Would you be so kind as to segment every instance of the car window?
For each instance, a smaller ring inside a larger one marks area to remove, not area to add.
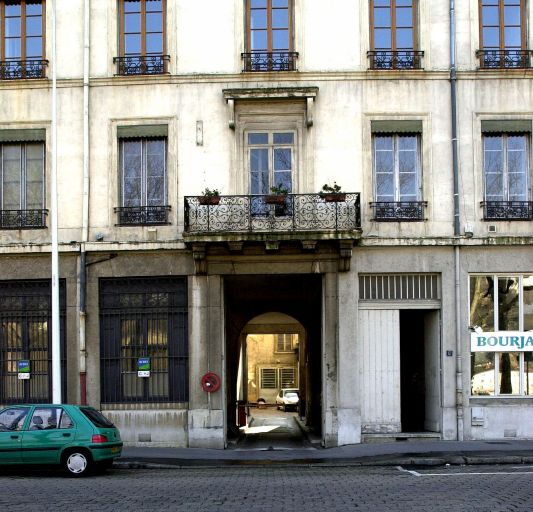
[[[298,393],[297,393],[293,391],[288,391],[285,393],[285,397],[290,398],[298,397]]]
[[[110,428],[114,427],[114,424],[98,411],[94,409],[90,408],[80,408],[80,410],[91,422],[95,426],[101,428]]]
[[[39,407],[34,410],[29,427],[30,430],[47,430],[60,428],[64,429],[73,427],[73,422],[66,412],[60,407]]]
[[[0,431],[15,431],[22,430],[24,423],[26,417],[30,409],[29,407],[25,408],[12,408],[6,409],[0,412]]]

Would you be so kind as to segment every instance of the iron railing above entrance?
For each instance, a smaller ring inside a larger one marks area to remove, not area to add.
[[[185,233],[214,233],[235,232],[239,233],[272,232],[339,231],[360,230],[360,194],[356,192],[339,194],[334,197],[327,197],[321,194],[289,194],[281,196],[261,195],[243,195],[221,196],[216,204],[204,200],[203,196],[185,196]]]

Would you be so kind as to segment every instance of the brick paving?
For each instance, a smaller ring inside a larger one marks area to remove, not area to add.
[[[442,512],[457,511],[480,512],[531,512],[533,508],[533,466],[516,466],[450,467],[419,469],[414,473],[392,467],[376,468],[300,466],[274,467],[187,468],[176,470],[112,470],[106,474],[80,479],[65,478],[56,472],[13,470],[0,472],[0,510],[19,511],[61,510],[106,511],[184,511],[188,512],[285,511],[321,512],[354,510],[359,511],[416,512],[421,511]]]

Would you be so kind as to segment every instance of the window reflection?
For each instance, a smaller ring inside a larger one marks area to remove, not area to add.
[[[493,289],[493,280],[492,276],[472,276],[470,279],[470,325],[474,325],[478,326],[484,331],[494,331],[494,312]]]
[[[477,352],[472,354],[471,359],[471,394],[474,396],[493,396],[495,393],[495,374],[494,353],[486,352]]]
[[[519,285],[518,278],[514,277],[500,277],[498,280],[498,330],[519,330]]]
[[[499,353],[499,378],[500,394],[519,394],[520,387],[519,376],[519,353]]]

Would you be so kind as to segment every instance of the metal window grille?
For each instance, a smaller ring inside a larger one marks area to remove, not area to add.
[[[294,367],[286,367],[282,368],[261,368],[261,389],[274,389],[292,387],[297,386],[296,377],[296,372]]]
[[[375,274],[371,275],[359,275],[359,300],[440,300],[441,296],[439,278],[438,274]]]
[[[274,368],[261,368],[261,388],[266,389],[277,389],[278,385],[277,384],[277,370]]]
[[[295,373],[295,369],[291,367],[287,368],[280,368],[280,376],[281,388],[293,387],[296,386]]]
[[[100,280],[101,375],[102,403],[154,402],[183,402],[188,400],[188,339],[187,308],[187,284],[185,278],[160,278],[104,279]],[[140,358],[150,358],[150,377],[138,377],[138,362]]]
[[[46,403],[52,400],[52,375],[51,288],[49,280],[33,280],[29,281],[0,281],[0,403]],[[62,385],[62,394],[66,397],[66,359],[65,334],[66,330],[65,303],[65,281],[60,280],[60,334]],[[22,360],[30,360],[30,379],[20,380],[18,376],[18,363]]]

